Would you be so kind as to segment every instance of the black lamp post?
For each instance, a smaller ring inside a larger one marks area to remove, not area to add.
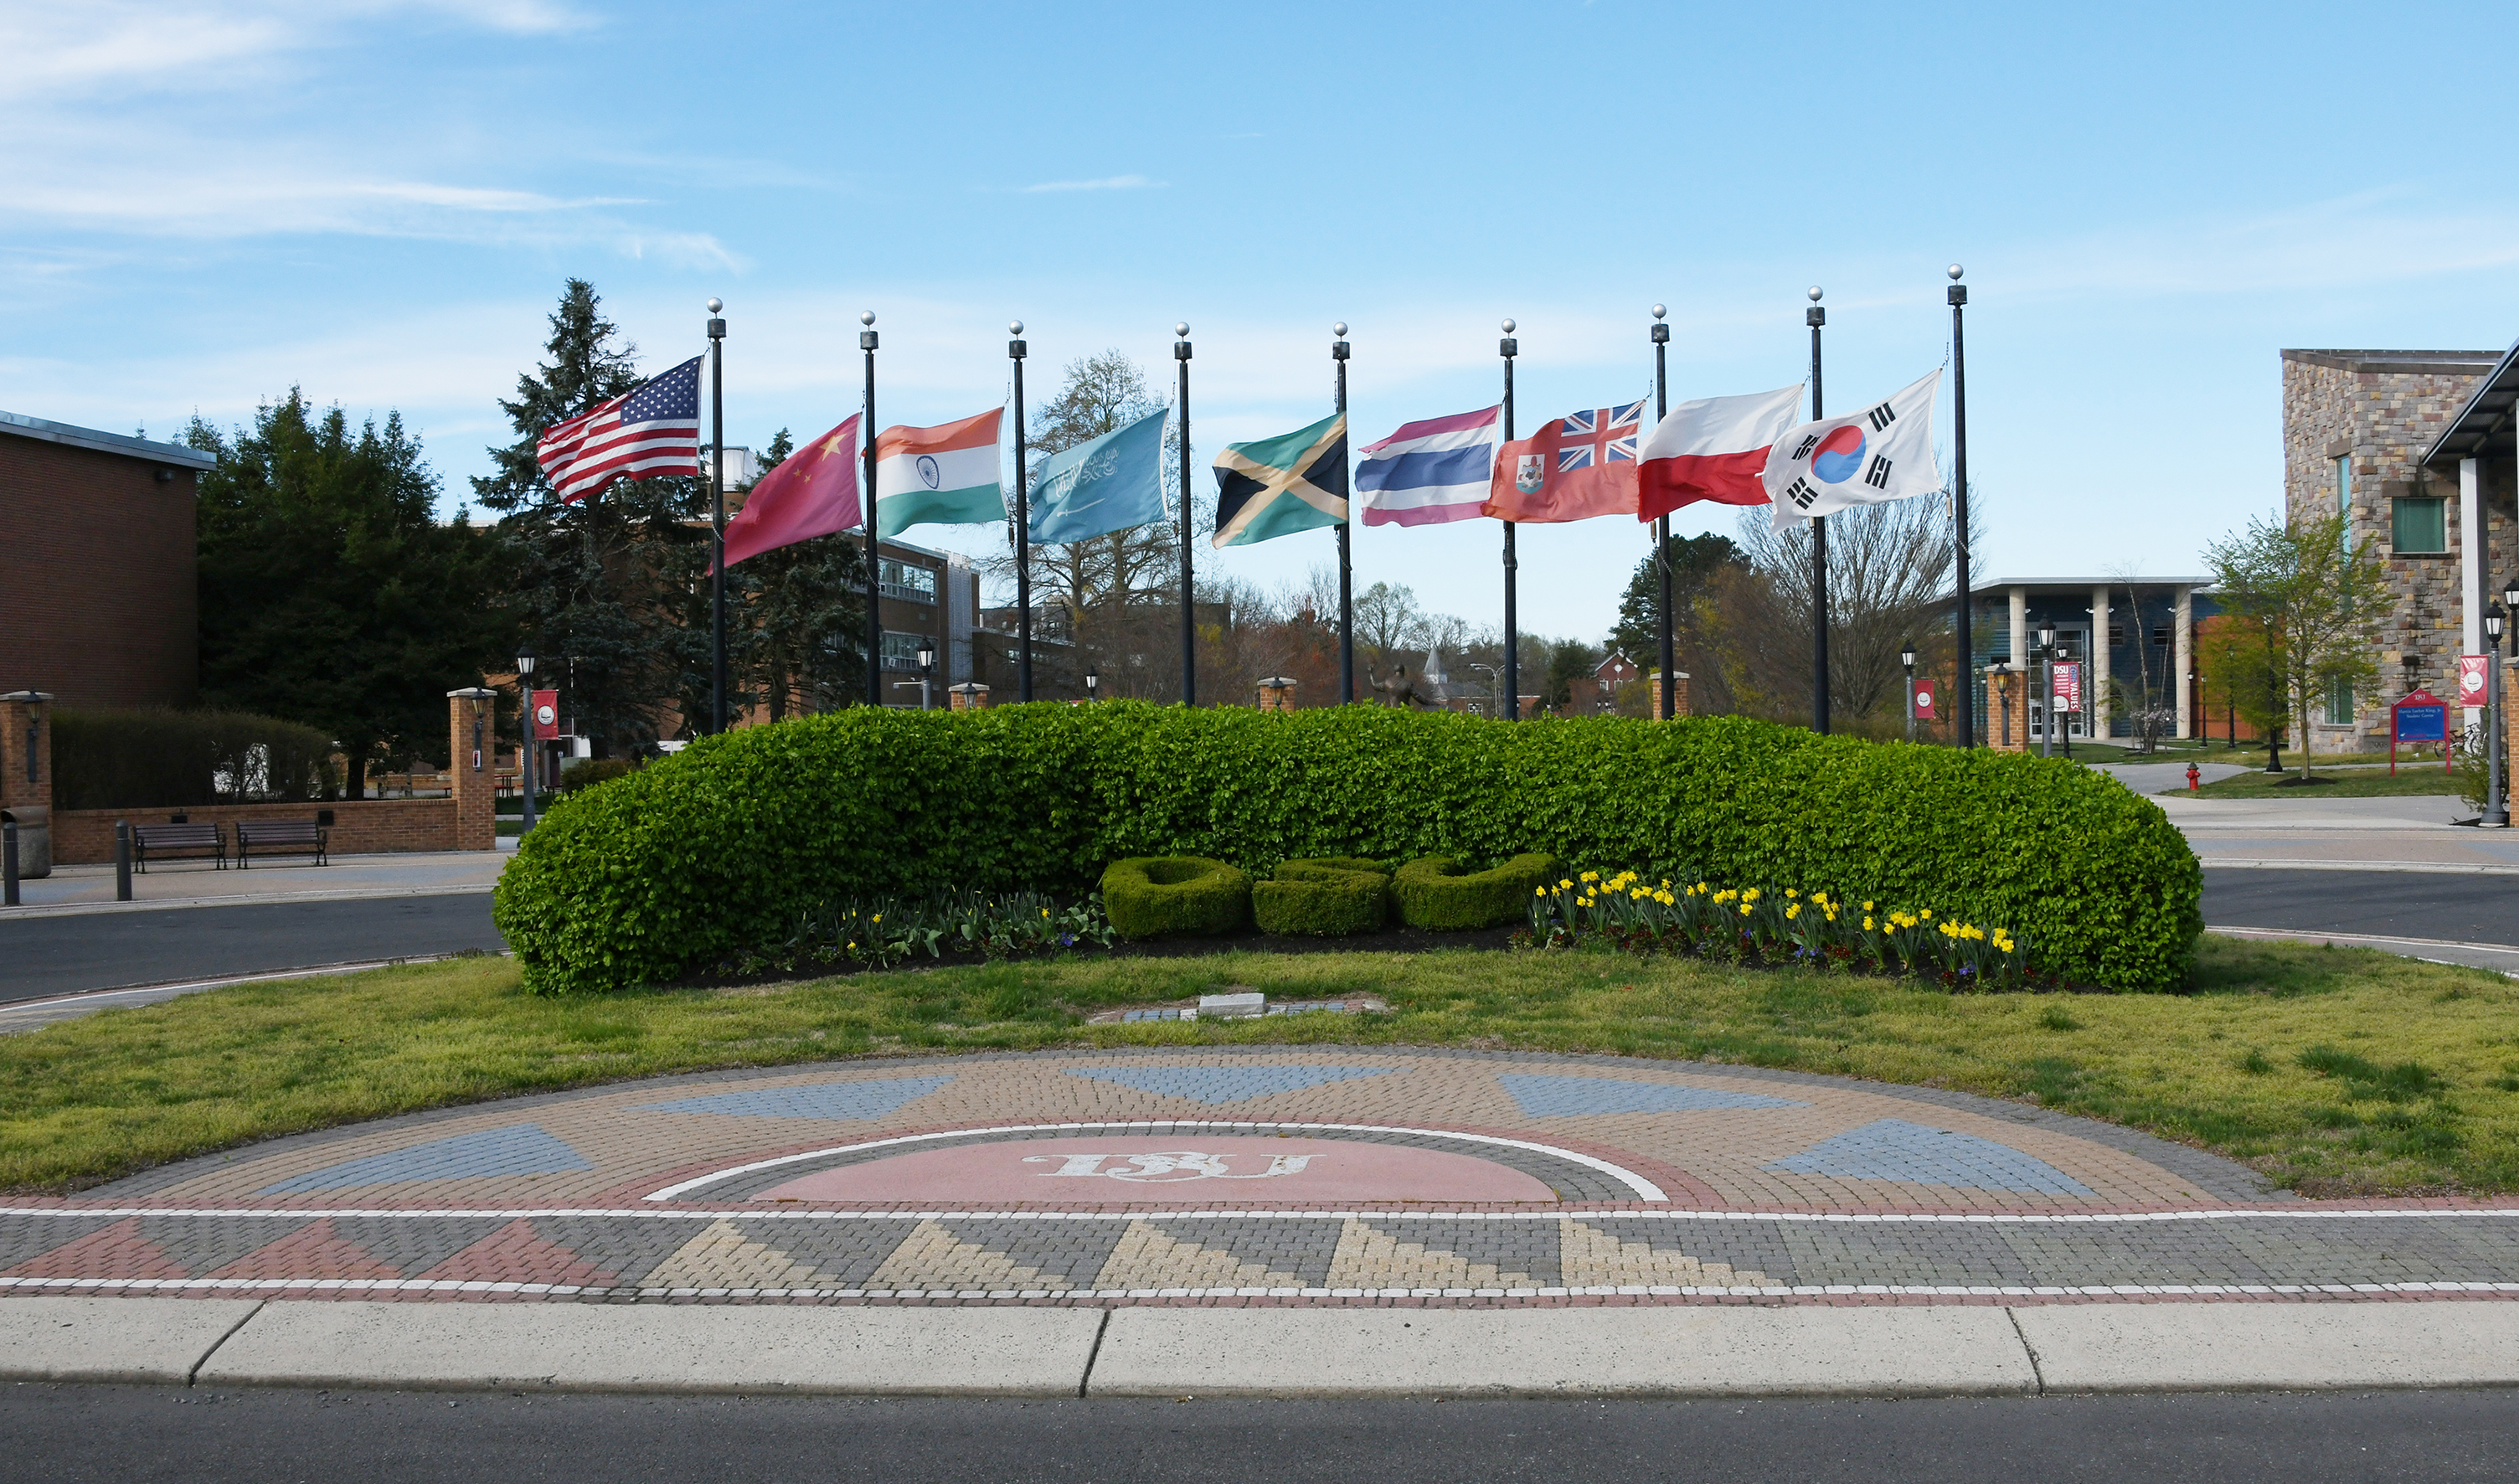
[[[1999,728],[1990,744],[1998,749],[2008,746],[2010,714],[2011,702],[2010,686],[2000,682],[2012,673],[2006,661],[1996,660],[1985,668],[1990,693],[2000,692],[2000,708]]]
[[[521,834],[530,832],[537,822],[535,751],[537,726],[531,678],[536,663],[536,655],[528,648],[519,650],[515,660],[521,695],[520,718],[523,723],[520,750],[520,778],[523,794]]]
[[[2484,627],[2489,642],[2488,654],[2492,676],[2487,691],[2487,803],[2479,823],[2485,827],[2506,827],[2510,819],[2502,790],[2501,760],[2500,673],[2507,611],[2501,604],[2494,604],[2484,617]],[[2507,588],[2504,596],[2514,595]]]
[[[1915,739],[1916,720],[1914,677],[1917,653],[1914,642],[1910,639],[1903,642],[1900,657],[1905,671],[1907,693],[1906,709],[1907,740],[1912,743]]]
[[[920,670],[921,711],[929,710],[933,669],[936,653],[933,638],[922,637],[916,649],[916,661]]]
[[[2041,700],[2041,723],[2040,756],[2052,758],[2055,729],[2055,630],[2052,623],[2043,623],[2038,632],[2039,656],[2044,662],[2045,692]]]
[[[1086,699],[1089,704],[1097,699],[1098,671],[1089,663],[1082,678],[1086,692]]]

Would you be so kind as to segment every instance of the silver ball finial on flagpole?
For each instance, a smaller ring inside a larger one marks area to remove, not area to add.
[[[1008,327],[1010,334],[1021,336],[1024,332],[1024,323],[1018,319],[1010,322]]]
[[[871,310],[862,312],[860,318],[862,325],[871,327],[875,322],[876,317]]]
[[[1175,322],[1174,332],[1177,337],[1186,338],[1191,328],[1186,322]]]
[[[1823,298],[1823,288],[1819,285],[1811,285],[1807,291],[1807,296],[1815,304]]]
[[[1334,323],[1333,329],[1334,337],[1343,338],[1348,335],[1348,325],[1344,322]]]
[[[719,314],[723,308],[723,300],[714,296],[705,301],[709,312],[712,316]]]
[[[1662,321],[1666,316],[1666,306],[1657,303],[1652,306],[1652,316],[1657,321]]]
[[[1504,333],[1511,334],[1516,330],[1516,323],[1513,319],[1507,318],[1501,322],[1501,328]]]
[[[1949,278],[1955,282],[1963,278],[1965,270],[1962,264],[1952,263],[1946,270]]]

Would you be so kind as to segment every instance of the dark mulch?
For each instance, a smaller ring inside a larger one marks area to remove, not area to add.
[[[1116,941],[1111,947],[1079,946],[1051,955],[1036,955],[1010,962],[1088,960],[1132,957],[1188,958],[1243,951],[1294,954],[1333,952],[1417,953],[1452,949],[1507,950],[1518,925],[1467,932],[1435,932],[1404,928],[1342,937],[1285,936],[1254,933],[1227,937],[1184,937]],[[774,969],[749,975],[697,973],[674,982],[671,988],[731,988],[851,977],[861,973],[964,967],[989,961],[975,956],[958,954],[939,959],[915,958],[880,971],[827,967],[789,970]]]

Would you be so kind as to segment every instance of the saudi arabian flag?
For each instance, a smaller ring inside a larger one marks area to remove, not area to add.
[[[997,435],[1003,409],[929,428],[899,426],[885,429],[877,439],[875,482],[878,534],[890,538],[914,525],[987,523],[1005,519]]]
[[[1213,546],[1247,545],[1306,530],[1340,525],[1348,520],[1349,484],[1347,419],[1345,414],[1280,437],[1228,446],[1213,464],[1220,487]]]

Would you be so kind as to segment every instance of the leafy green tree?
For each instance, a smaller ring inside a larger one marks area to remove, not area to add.
[[[1549,641],[1540,703],[1543,709],[1564,713],[1572,700],[1572,684],[1591,677],[1607,656],[1600,647],[1578,639],[1558,639]]]
[[[627,753],[655,739],[677,700],[685,733],[705,723],[712,685],[708,592],[707,483],[692,476],[625,481],[585,500],[563,504],[544,479],[534,446],[547,429],[639,384],[635,350],[604,316],[592,284],[571,278],[551,319],[546,363],[519,377],[516,396],[500,404],[519,435],[514,443],[489,450],[497,472],[472,480],[480,504],[502,514],[500,526],[520,551],[516,598],[535,648],[566,689],[565,708],[603,756]]]
[[[343,750],[351,798],[363,797],[369,764],[440,754],[446,744],[444,691],[472,682],[515,648],[516,619],[508,603],[510,554],[495,534],[472,527],[463,512],[448,526],[434,518],[440,484],[395,414],[353,429],[338,407],[318,413],[294,390],[230,438],[196,416],[184,441],[218,460],[199,482],[198,573],[201,677],[204,704],[294,720],[323,729]]]
[[[2320,700],[2334,691],[2363,694],[2377,682],[2374,649],[2379,626],[2390,607],[2385,575],[2367,544],[2352,547],[2341,512],[2286,525],[2253,519],[2245,529],[2207,546],[2206,555],[2224,610],[2254,642],[2247,661],[2262,674],[2278,677],[2286,709],[2296,721],[2303,779],[2311,777],[2308,724]],[[2237,702],[2246,713],[2251,699],[2242,691]]]
[[[744,679],[764,698],[770,721],[852,704],[864,694],[862,648],[864,567],[858,536],[833,533],[762,553],[730,567],[729,604],[740,592],[744,619],[742,655]],[[764,452],[761,464],[765,476],[793,454],[791,434],[782,427]]]
[[[1694,537],[1671,537],[1665,549],[1672,568],[1675,642],[1684,654],[1692,641],[1696,598],[1705,590],[1717,573],[1727,567],[1746,568],[1746,558],[1729,538],[1709,533]],[[1650,553],[1638,563],[1620,604],[1617,620],[1608,637],[1609,648],[1625,655],[1647,673],[1658,665],[1659,580],[1654,557]]]

